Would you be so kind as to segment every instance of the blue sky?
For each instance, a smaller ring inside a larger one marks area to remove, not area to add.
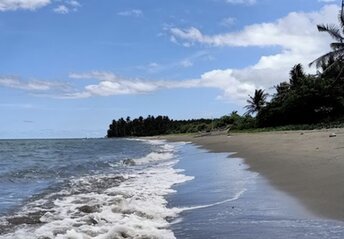
[[[242,113],[246,98],[257,88],[261,88],[273,93],[272,86],[287,79],[289,68],[298,63],[306,64],[316,57],[328,51],[329,36],[317,32],[316,23],[336,23],[340,1],[322,0],[181,0],[172,1],[140,0],[0,0],[0,138],[102,137],[112,119],[127,116],[133,117],[162,114],[177,119],[205,117],[218,117],[236,110]],[[315,69],[305,69],[311,73]]]

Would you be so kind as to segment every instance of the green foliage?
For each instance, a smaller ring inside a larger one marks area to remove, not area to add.
[[[203,119],[181,120],[172,120],[165,116],[157,116],[159,117],[149,116],[146,118],[141,117],[131,120],[128,116],[125,121],[123,118],[117,120],[113,120],[109,127],[107,134],[108,138],[117,137],[140,136],[151,136],[169,134],[177,134],[207,132],[215,130],[238,129],[247,129],[255,127],[255,118],[249,115],[240,116],[235,110],[230,115],[226,115],[220,118],[214,119]]]
[[[231,130],[242,130],[247,129],[254,128],[256,124],[255,118],[254,118],[250,115],[245,114],[244,116],[241,116],[235,111],[231,113],[231,114],[229,117],[229,125],[228,129]]]
[[[309,75],[305,74],[301,65],[299,64],[293,67],[290,73],[290,78],[289,82],[283,82],[276,86],[276,93],[271,100],[272,101],[268,103],[257,113],[257,126],[262,127],[270,127],[293,124],[317,124],[321,122],[331,122],[343,117],[344,113],[344,81],[343,77],[344,69],[344,39],[343,35],[344,31],[344,0],[339,16],[340,26],[330,25],[318,25],[318,31],[327,33],[336,41],[330,44],[332,51],[314,60],[310,65],[315,64],[319,70],[317,75]]]
[[[255,113],[259,113],[261,109],[265,106],[266,102],[266,97],[267,99],[268,94],[263,91],[265,90],[260,89],[256,89],[255,92],[254,96],[249,96],[249,98],[247,101],[248,105],[244,106],[247,110],[246,114],[248,115],[251,114]]]
[[[343,99],[344,81],[336,81],[336,72],[337,68],[334,68],[324,74],[319,73],[318,75],[308,75],[304,73],[301,66],[297,65],[291,70],[289,82],[284,82],[276,86],[276,92],[273,96],[270,102],[265,105],[257,115],[257,127],[272,127],[293,124],[315,124],[321,122],[327,122],[336,120],[344,114],[344,103]]]
[[[109,127],[107,134],[107,138],[116,137],[141,136],[150,136],[166,134],[181,133],[192,133],[206,131],[210,131],[212,128],[215,120],[207,119],[180,120],[172,120],[165,116],[159,116],[155,117],[150,115],[146,118],[141,117],[132,120],[128,116],[125,121],[123,118],[117,120],[113,120]]]
[[[310,65],[315,64],[319,70],[316,75],[308,75],[304,73],[303,68],[300,64],[294,66],[290,72],[290,78],[289,82],[283,82],[275,87],[276,91],[270,102],[259,110],[256,118],[258,127],[273,127],[287,125],[301,125],[305,124],[312,125],[320,125],[335,121],[343,117],[344,113],[344,77],[344,42],[344,1],[342,1],[342,7],[339,16],[340,26],[330,25],[318,25],[318,30],[329,34],[335,41],[330,44],[332,51],[314,60]]]

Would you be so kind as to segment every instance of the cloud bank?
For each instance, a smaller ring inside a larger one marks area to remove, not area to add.
[[[0,0],[0,11],[12,11],[20,9],[29,10],[36,10],[36,9],[44,7],[52,3],[51,0]]]
[[[60,4],[53,9],[54,13],[62,14],[66,14],[71,12],[72,11],[77,11],[80,6],[81,8],[81,4],[76,0],[60,0],[56,1],[52,0],[0,0],[0,11],[4,12],[5,11],[27,10],[31,10],[32,11],[45,7],[54,3],[58,3]]]
[[[191,46],[196,45],[216,47],[277,47],[281,49],[278,54],[261,56],[257,63],[242,69],[226,69],[231,71],[231,76],[242,84],[248,83],[268,87],[288,79],[288,73],[292,66],[298,63],[306,65],[319,56],[329,51],[329,44],[331,40],[328,35],[317,31],[316,25],[320,23],[337,23],[337,17],[339,9],[338,5],[326,5],[320,11],[308,13],[300,12],[293,12],[284,17],[272,22],[249,25],[245,27],[240,31],[224,33],[213,35],[208,35],[202,32],[198,29],[192,26],[186,29],[174,28],[170,29],[171,38],[180,45],[184,45]],[[307,70],[312,71],[312,69]]]
[[[83,90],[81,91],[66,94],[62,97],[71,99],[82,98],[88,98],[94,96],[107,96],[133,94],[145,94],[164,89],[193,88],[213,88],[218,89],[224,92],[219,98],[241,101],[247,98],[248,93],[254,92],[255,86],[249,83],[242,84],[232,77],[232,70],[214,70],[203,74],[202,74],[200,78],[180,81],[160,81],[152,80],[130,79],[125,79],[117,76],[109,72],[93,72],[82,74],[72,74],[68,77],[72,79],[81,79],[88,80],[92,79],[98,81],[97,83],[85,86]]]
[[[215,88],[221,92],[218,98],[224,100],[228,100],[243,103],[249,94],[253,93],[256,88],[263,88],[268,89],[282,81],[288,79],[288,74],[292,66],[298,63],[306,65],[314,59],[328,51],[331,39],[326,35],[317,31],[316,25],[320,23],[336,23],[339,7],[335,5],[327,5],[318,11],[309,13],[299,12],[293,12],[284,17],[272,22],[249,25],[239,31],[208,35],[193,26],[185,29],[171,28],[169,31],[174,40],[181,45],[213,47],[277,47],[281,50],[276,54],[261,56],[256,64],[239,69],[230,68],[226,69],[215,69],[204,73],[192,79],[159,81],[155,80],[131,79],[118,76],[111,72],[94,71],[83,73],[74,73],[69,75],[67,82],[78,82],[75,87],[68,87],[68,84],[59,84],[55,82],[41,81],[24,81],[16,78],[0,77],[0,86],[13,88],[33,92],[54,92],[53,97],[64,99],[75,99],[121,95],[146,94],[165,89],[192,88]],[[180,63],[180,67],[192,67],[192,59],[186,59]],[[83,82],[95,81],[91,84]]]

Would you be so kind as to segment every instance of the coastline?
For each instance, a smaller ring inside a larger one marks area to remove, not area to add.
[[[309,210],[318,216],[331,219],[344,221],[344,157],[344,129],[331,129],[327,130],[293,131],[254,133],[235,133],[228,136],[226,134],[208,135],[197,137],[194,135],[171,135],[160,137],[169,141],[188,141],[212,152],[216,152],[229,153],[236,152],[235,157],[243,158],[251,171],[257,172],[269,180],[272,185],[294,197]],[[336,133],[337,137],[328,137],[332,133]]]

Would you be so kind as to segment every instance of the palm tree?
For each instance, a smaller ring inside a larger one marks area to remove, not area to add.
[[[256,89],[253,97],[249,95],[249,99],[247,101],[248,105],[244,106],[247,110],[246,114],[248,115],[250,114],[257,113],[255,112],[259,113],[261,109],[265,106],[266,102],[266,97],[267,99],[268,94],[263,91],[265,90],[260,89],[258,90]]]
[[[297,87],[301,84],[303,80],[306,76],[306,74],[304,72],[303,68],[301,64],[298,64],[294,66],[290,72],[290,85],[292,88]]]
[[[339,27],[335,25],[331,24],[326,24],[328,25],[323,24],[317,25],[318,31],[321,32],[326,32],[336,41],[332,43],[331,42],[330,46],[332,50],[316,59],[309,64],[311,66],[315,64],[317,68],[320,68],[327,64],[327,67],[324,72],[344,63],[344,0],[342,0],[342,6],[339,15],[339,21],[340,25]],[[340,72],[336,79],[340,77],[343,71],[343,67],[342,66]]]
[[[276,86],[275,87],[276,92],[273,98],[278,101],[283,101],[288,95],[290,91],[291,86],[290,85],[288,82],[282,82]]]

